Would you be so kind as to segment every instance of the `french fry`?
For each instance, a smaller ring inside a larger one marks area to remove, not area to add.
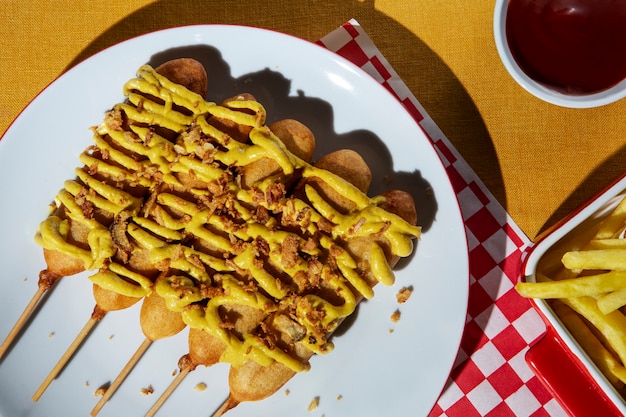
[[[604,273],[555,281],[549,281],[533,283],[525,282],[518,283],[516,288],[522,296],[533,298],[551,299],[601,295],[607,293],[619,290],[626,289],[626,271],[611,271]]]
[[[551,262],[541,260],[535,275],[536,282],[519,282],[515,287],[523,297],[549,299],[554,300],[550,304],[554,312],[607,379],[618,391],[624,393],[626,388],[626,316],[622,308],[626,305],[626,240],[623,235],[626,228],[626,197],[602,220],[596,221],[592,227],[575,229],[575,234],[557,245],[543,256]],[[560,257],[560,265],[553,261]]]
[[[610,214],[610,215],[606,217],[596,234],[595,239],[608,239],[617,237],[623,230],[626,223],[626,199],[622,199],[622,200]]]
[[[626,239],[616,238],[611,238],[607,239],[594,239],[589,242],[589,249],[626,249]]]
[[[615,291],[598,298],[597,301],[598,308],[605,314],[607,314],[620,308],[626,305],[626,289],[625,288]]]
[[[626,249],[593,249],[595,250],[572,251],[564,254],[562,260],[564,266],[571,270],[626,270]]]
[[[564,298],[562,301],[579,314],[585,318],[605,337],[607,342],[614,351],[622,363],[626,363],[626,316],[619,311],[614,311],[604,315],[599,309],[594,297],[584,297]]]
[[[555,301],[552,306],[555,312],[570,331],[574,337],[607,378],[615,387],[620,388],[626,383],[626,379],[622,379],[626,376],[626,370],[596,336],[583,319],[563,302]]]
[[[615,352],[622,363],[626,363],[626,317],[620,310],[615,310],[606,314],[599,309],[596,297],[583,295],[568,298],[564,297],[557,298],[591,323],[604,337],[606,341]],[[547,281],[540,283],[518,283],[516,288],[519,292],[520,284],[530,284],[528,285],[521,285],[522,290],[520,293],[524,297],[531,292],[533,287],[543,286],[547,284],[558,284],[560,281]]]

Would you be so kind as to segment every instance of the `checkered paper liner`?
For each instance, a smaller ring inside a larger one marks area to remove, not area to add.
[[[349,60],[371,75],[398,99],[421,127],[439,154],[458,198],[468,237],[470,274],[469,279],[469,302],[465,328],[459,352],[444,390],[428,417],[516,416],[520,417],[565,416],[566,414],[528,366],[524,357],[529,347],[546,332],[545,325],[529,301],[519,296],[514,288],[523,254],[531,243],[489,191],[428,114],[381,53],[356,20],[352,19],[320,40],[319,44]]]

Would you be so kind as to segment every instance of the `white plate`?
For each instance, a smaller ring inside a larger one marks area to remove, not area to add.
[[[315,44],[267,30],[235,26],[204,25],[170,29],[135,38],[101,52],[64,74],[36,97],[12,125],[0,142],[0,268],[0,340],[4,338],[36,289],[38,273],[44,266],[41,249],[32,241],[37,225],[47,214],[48,205],[78,164],[77,156],[92,140],[88,128],[101,122],[103,112],[122,99],[121,87],[143,63],[160,61],[175,56],[190,55],[207,62],[210,80],[210,99],[216,100],[245,91],[252,91],[267,108],[270,120],[292,116],[306,123],[316,132],[321,153],[348,145],[363,153],[379,179],[374,192],[386,181],[399,188],[408,187],[418,200],[418,211],[425,230],[415,255],[400,266],[395,287],[376,287],[377,298],[362,305],[347,331],[335,337],[336,350],[325,357],[314,357],[310,373],[298,375],[284,389],[265,401],[240,405],[228,416],[382,416],[426,416],[441,392],[457,354],[465,320],[468,290],[468,255],[465,231],[456,197],[441,162],[426,136],[399,103],[375,80],[345,60]],[[86,416],[97,401],[93,392],[116,375],[142,341],[137,308],[108,313],[61,375],[35,404],[30,400],[33,393],[86,321],[94,307],[90,282],[82,275],[61,279],[0,365],[0,416]],[[171,380],[179,357],[187,352],[185,333],[154,343],[99,416],[142,416]],[[190,374],[161,410],[159,415],[209,416],[227,396],[227,367],[221,364],[211,368],[200,368]],[[399,306],[394,297],[400,287],[412,285],[415,291],[408,302]],[[312,414],[306,409],[313,397],[320,397],[319,407]],[[389,318],[398,307],[403,315],[397,324]],[[151,385],[156,393],[146,396],[140,391]],[[208,387],[202,392],[193,389],[201,381]]]

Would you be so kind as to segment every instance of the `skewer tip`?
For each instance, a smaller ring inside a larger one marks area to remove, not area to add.
[[[49,289],[39,286],[37,290],[26,307],[25,308],[5,339],[0,346],[0,360],[2,359],[20,333],[23,327],[29,319],[44,294]]]
[[[107,312],[102,312],[96,304],[94,312],[58,361],[39,387],[32,397],[33,401],[37,402],[51,383],[60,373],[65,367],[88,336],[94,327],[104,316]]]
[[[221,417],[228,411],[236,407],[239,403],[239,401],[238,401],[231,396],[233,395],[229,395],[228,397],[216,411],[211,417]]]
[[[186,366],[180,367],[180,371],[178,374],[145,415],[143,417],[151,417],[155,416],[157,412],[186,377],[189,373],[195,369],[195,364],[189,361],[188,361]],[[184,355],[183,358],[188,357],[188,355]]]
[[[96,417],[101,410],[121,385],[143,355],[153,342],[150,338],[146,338],[138,348],[121,371],[106,390],[96,405],[89,414],[93,417]]]

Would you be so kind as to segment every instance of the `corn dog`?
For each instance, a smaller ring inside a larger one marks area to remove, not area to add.
[[[164,74],[145,65],[123,88],[127,99],[109,110],[102,124],[93,129],[95,145],[80,156],[85,166],[77,171],[78,179],[66,183],[58,198],[60,211],[42,223],[36,240],[53,256],[69,256],[75,266],[97,271],[89,277],[97,287],[124,297],[143,298],[146,307],[155,299],[155,309],[166,309],[190,328],[189,353],[181,358],[181,370],[222,361],[232,364],[230,379],[231,395],[224,408],[270,396],[297,372],[307,371],[311,355],[332,351],[331,334],[362,298],[372,298],[375,283],[393,283],[391,268],[398,258],[409,255],[421,230],[416,225],[413,199],[399,190],[375,197],[366,196],[372,174],[357,153],[346,151],[328,155],[311,165],[315,139],[307,127],[289,118],[267,126],[265,108],[251,96],[243,94],[216,104],[174,81],[178,67],[170,63]],[[159,330],[145,338],[150,341],[170,333]],[[265,387],[253,386],[252,378],[263,381]],[[150,324],[163,324],[157,318]]]

